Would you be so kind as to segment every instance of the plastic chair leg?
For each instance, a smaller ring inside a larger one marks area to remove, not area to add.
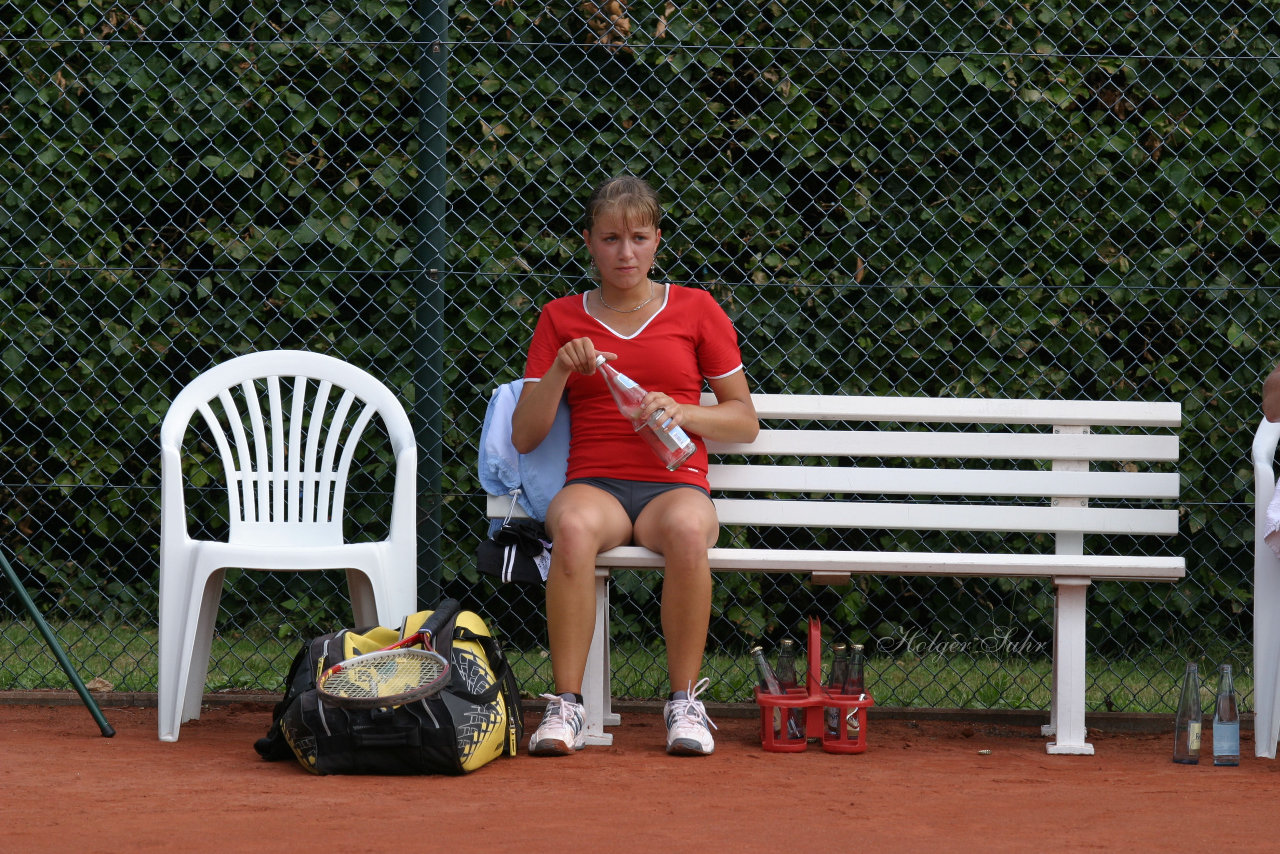
[[[393,616],[393,620],[389,620],[390,614],[385,614],[378,606],[384,597],[380,597],[373,577],[364,570],[352,568],[346,571],[349,594],[355,625],[359,626],[382,625],[390,627],[397,626],[407,612]]]
[[[160,741],[177,742],[181,723],[198,716],[206,677],[214,627],[225,570],[215,570],[208,573],[200,584],[199,572],[182,573],[186,583],[179,591],[163,590],[161,596],[159,651],[158,720]],[[171,572],[168,578],[172,579],[179,573]]]
[[[189,642],[189,653],[186,660],[187,673],[184,681],[186,686],[180,722],[198,718],[202,704],[221,593],[226,570],[217,570],[209,576],[204,585],[194,626],[194,632]]]

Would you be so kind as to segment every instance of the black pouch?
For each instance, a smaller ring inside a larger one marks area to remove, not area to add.
[[[496,577],[503,582],[530,583],[544,583],[543,569],[550,561],[548,535],[542,523],[531,519],[507,520],[490,538],[480,542],[476,552],[477,569],[480,573]]]

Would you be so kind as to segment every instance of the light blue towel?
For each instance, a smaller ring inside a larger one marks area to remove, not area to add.
[[[549,433],[539,445],[528,454],[519,454],[511,443],[511,417],[524,383],[523,379],[497,387],[491,394],[482,431],[478,460],[478,471],[480,483],[487,493],[500,496],[516,494],[516,500],[527,514],[539,521],[544,521],[549,504],[565,483],[569,445],[569,414],[567,405],[562,400]]]

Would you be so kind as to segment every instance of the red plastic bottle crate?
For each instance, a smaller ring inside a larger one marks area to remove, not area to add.
[[[824,751],[841,754],[853,754],[865,752],[867,744],[867,723],[866,710],[875,703],[870,694],[854,695],[832,693],[820,683],[822,647],[820,620],[810,618],[808,646],[808,669],[805,688],[794,688],[781,695],[764,693],[757,686],[755,694],[761,713],[761,744],[767,752],[798,752],[806,750],[810,739],[819,740]],[[856,737],[850,738],[847,724],[838,728],[837,734],[826,733],[824,710],[830,707],[839,708],[842,719],[854,713],[858,724]],[[785,709],[804,709],[804,737],[792,737],[787,733]],[[776,710],[783,710],[781,731],[775,733],[773,725]]]

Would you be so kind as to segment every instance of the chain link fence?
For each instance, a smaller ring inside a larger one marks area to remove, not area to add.
[[[121,690],[154,691],[159,495],[157,430],[169,400],[197,373],[237,353],[280,347],[324,350],[367,368],[401,393],[421,435],[422,604],[445,592],[478,607],[515,652],[527,694],[550,688],[540,590],[499,585],[475,573],[473,550],[487,528],[474,459],[489,389],[516,377],[541,303],[591,286],[579,230],[589,188],[623,170],[651,179],[666,201],[661,276],[710,290],[734,317],[755,391],[1172,400],[1184,405],[1182,532],[1168,543],[1089,543],[1186,555],[1189,577],[1175,586],[1100,583],[1091,592],[1090,708],[1129,711],[1171,710],[1184,657],[1249,669],[1252,514],[1248,452],[1262,379],[1277,360],[1277,298],[1280,30],[1274,5],[1216,2],[975,4],[790,2],[746,3],[458,1],[446,8],[393,2],[4,2],[0,128],[0,360],[0,541],[83,672]],[[1042,582],[867,578],[845,588],[813,588],[798,577],[749,578],[718,577],[708,664],[716,700],[749,699],[748,645],[800,636],[807,614],[821,614],[829,633],[867,643],[879,701],[913,706],[1044,708],[1052,590]],[[231,573],[224,593],[209,689],[276,690],[301,638],[351,621],[342,575]],[[648,699],[665,691],[656,577],[621,573],[614,582],[615,695]],[[9,591],[0,592],[0,690],[65,686]],[[354,514],[371,519],[386,496],[373,490]]]

